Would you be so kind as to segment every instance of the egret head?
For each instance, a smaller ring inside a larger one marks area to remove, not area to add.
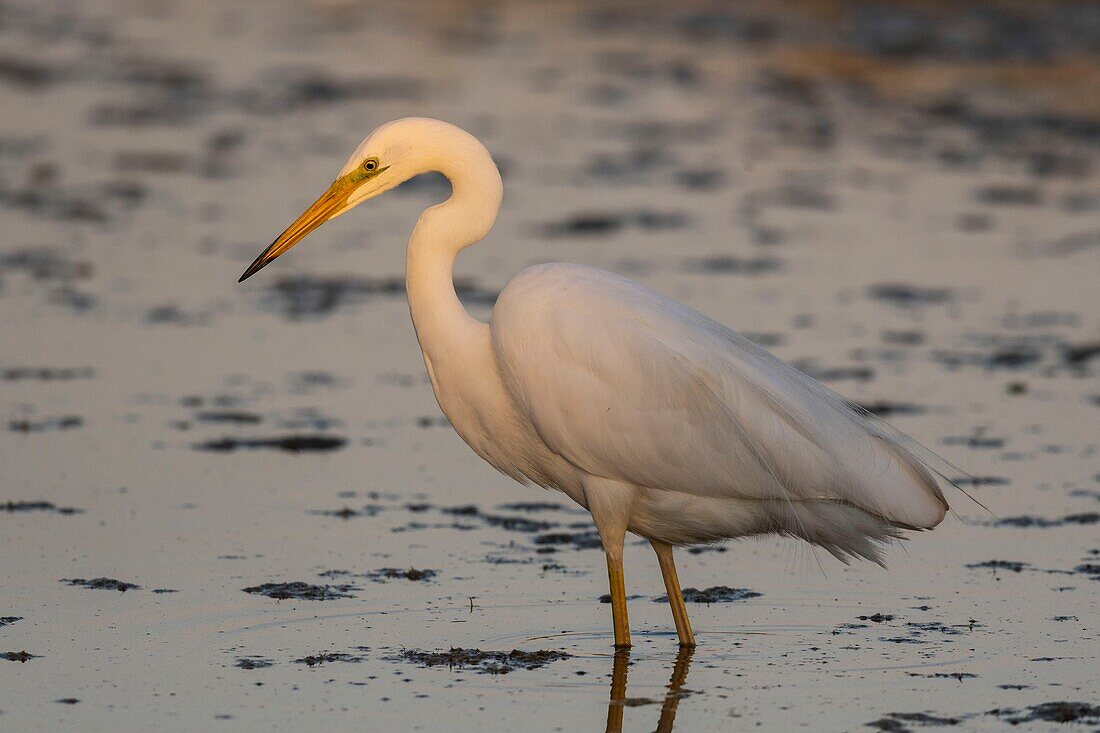
[[[488,154],[476,139],[450,123],[424,118],[407,118],[385,124],[374,131],[360,144],[342,168],[331,186],[273,242],[246,270],[239,281],[247,279],[299,242],[323,223],[348,211],[363,202],[397,186],[415,175],[434,170],[445,171],[448,161],[472,142],[488,159]]]

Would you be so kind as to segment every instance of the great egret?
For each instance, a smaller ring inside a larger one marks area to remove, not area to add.
[[[496,220],[503,193],[501,177],[488,151],[475,137],[451,124],[427,118],[406,118],[380,126],[355,150],[330,188],[267,248],[239,278],[243,281],[284,253],[321,224],[421,173],[438,171],[451,180],[452,196],[421,214],[407,247],[406,288],[412,318],[436,400],[458,434],[483,459],[514,480],[559,490],[590,511],[605,550],[611,591],[615,647],[630,646],[622,557],[626,531],[648,538],[657,554],[681,646],[695,646],[673,559],[673,547],[768,533],[793,536],[822,547],[838,558],[860,557],[881,563],[881,547],[905,529],[930,529],[942,521],[948,506],[927,464],[930,456],[912,441],[740,335],[684,305],[610,272],[572,264],[541,264],[521,271],[501,292],[488,325],[469,316],[456,295],[451,272],[457,253],[486,236]]]

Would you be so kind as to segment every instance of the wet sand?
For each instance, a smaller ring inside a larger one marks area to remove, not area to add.
[[[848,6],[820,3],[673,6],[425,3],[84,4],[5,0],[0,27],[0,448],[0,728],[7,730],[357,727],[375,730],[738,730],[1085,729],[1100,722],[1097,628],[1100,498],[1097,277],[1100,272],[1100,107],[1100,19],[1092,3],[982,4],[954,12],[938,3]],[[509,276],[537,261],[579,261],[631,276],[740,330],[969,471],[956,477],[992,514],[950,489],[955,515],[889,552],[889,572],[868,564],[846,567],[804,545],[777,539],[742,541],[678,554],[700,648],[680,656],[655,559],[644,542],[629,543],[625,565],[636,648],[615,658],[603,560],[589,518],[563,496],[514,485],[478,460],[447,426],[432,397],[403,298],[404,243],[419,211],[446,196],[446,184],[427,176],[332,223],[244,286],[235,281],[253,257],[327,185],[349,152],[376,124],[405,115],[441,116],[481,136],[502,167],[507,196],[494,233],[459,259],[460,296],[483,319]]]

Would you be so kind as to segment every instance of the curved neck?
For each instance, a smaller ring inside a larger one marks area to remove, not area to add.
[[[502,186],[498,170],[486,150],[478,143],[476,147],[447,151],[432,168],[443,173],[451,181],[452,195],[447,201],[424,211],[419,219],[408,244],[406,260],[406,286],[411,315],[420,345],[429,362],[438,362],[442,354],[448,354],[452,362],[481,339],[475,338],[487,330],[487,326],[469,315],[457,297],[452,277],[453,263],[459,251],[483,239],[495,222],[502,198]]]

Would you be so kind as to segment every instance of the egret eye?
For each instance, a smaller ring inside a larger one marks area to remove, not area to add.
[[[366,171],[373,171],[377,169],[378,165],[377,159],[371,158],[363,161],[362,168]]]

